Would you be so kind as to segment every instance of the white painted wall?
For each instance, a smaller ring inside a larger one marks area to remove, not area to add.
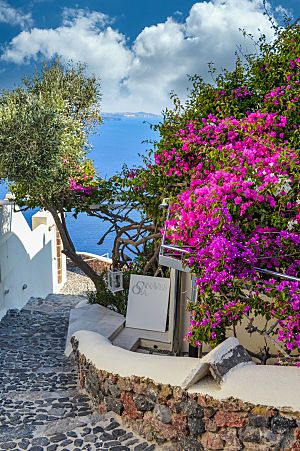
[[[23,307],[30,297],[44,297],[51,293],[58,292],[66,279],[66,261],[63,255],[63,281],[59,285],[57,281],[56,244],[56,228],[50,213],[42,211],[35,214],[32,219],[33,230],[31,230],[21,212],[15,212],[12,204],[3,200],[0,205],[0,320],[7,310],[12,308],[19,309]]]

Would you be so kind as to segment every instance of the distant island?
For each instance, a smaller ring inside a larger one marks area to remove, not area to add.
[[[147,119],[152,118],[159,118],[162,116],[153,113],[143,112],[120,112],[112,113],[104,112],[101,114],[103,119],[116,120],[121,120],[123,116],[124,117],[129,118],[143,118]]]

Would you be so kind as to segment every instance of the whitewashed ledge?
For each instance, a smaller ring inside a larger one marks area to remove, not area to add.
[[[300,411],[300,369],[295,367],[285,367],[270,365],[265,366],[255,365],[256,366],[238,367],[231,371],[225,381],[219,386],[210,378],[205,378],[198,382],[188,389],[188,392],[192,394],[206,394],[216,399],[221,400],[232,398],[240,399],[242,401],[258,405],[263,405],[280,409],[283,408],[289,408],[295,411]]]
[[[231,350],[230,344],[234,346],[239,342],[233,338],[227,339],[221,348],[217,348],[202,359],[193,358],[143,354],[130,351],[112,344],[111,340],[124,324],[124,316],[98,305],[89,305],[84,301],[71,311],[66,350],[66,354],[70,354],[72,348],[70,342],[72,335],[78,342],[78,351],[97,368],[122,377],[136,376],[152,380],[156,383],[180,387],[187,390],[191,394],[206,394],[220,400],[231,398],[236,398],[249,403],[264,405],[276,408],[290,408],[294,410],[300,410],[300,369],[295,367],[286,367],[270,365],[265,366],[250,364],[240,364],[233,368],[226,374],[220,384],[210,375],[210,359],[219,359],[222,352]]]
[[[150,379],[157,383],[185,388],[196,372],[199,381],[186,390],[191,394],[205,394],[220,400],[235,398],[245,402],[277,408],[290,408],[296,411],[300,410],[300,369],[295,367],[283,367],[271,365],[265,366],[254,365],[238,366],[229,372],[224,382],[220,386],[208,373],[208,366],[205,359],[197,359],[192,358],[143,354],[132,352],[113,345],[110,340],[95,332],[80,330],[74,335],[79,344],[79,352],[85,356],[87,360],[91,361],[96,368],[125,377],[137,376],[146,379]]]
[[[133,352],[113,345],[108,339],[94,332],[86,331],[79,331],[75,333],[75,338],[79,344],[79,352],[84,355],[87,359],[93,363],[95,367],[106,371],[113,374],[117,374],[124,378],[134,376],[140,377],[153,380],[155,383],[183,387],[185,386],[185,379],[194,369],[199,370],[199,362],[195,363],[195,359],[187,357],[179,357],[145,354]],[[207,366],[204,362],[202,375],[207,374]]]
[[[72,342],[73,353],[78,369],[80,386],[87,391],[97,404],[100,414],[111,410],[123,418],[126,424],[148,441],[156,441],[162,450],[182,451],[184,448],[190,451],[209,450],[231,450],[254,449],[258,450],[281,449],[300,450],[300,370],[295,367],[263,366],[255,365],[236,339],[232,336],[202,359],[136,353],[111,344],[116,331],[123,326],[124,318],[96,305],[90,306],[83,303],[71,315],[70,327],[68,338]],[[70,346],[68,342],[66,352],[70,353]]]

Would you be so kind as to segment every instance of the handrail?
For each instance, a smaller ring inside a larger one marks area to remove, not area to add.
[[[298,277],[292,276],[282,273],[261,268],[259,268],[255,267],[254,269],[261,273],[265,274],[272,275],[275,277],[283,278],[289,280],[300,282],[300,278]]]
[[[189,253],[189,251],[185,249],[179,247],[173,246],[163,244],[162,243],[161,248],[166,249],[172,250],[184,253]]]
[[[254,267],[254,269],[260,273],[265,274],[272,276],[297,282],[300,282],[300,278],[298,277],[292,276],[282,273],[265,269],[264,268]],[[163,238],[161,246],[161,255],[164,256],[168,256],[163,253],[163,250],[168,250],[177,252],[183,254],[189,253],[189,251],[184,248],[182,248],[175,246],[164,244],[164,237],[165,239],[164,235]]]

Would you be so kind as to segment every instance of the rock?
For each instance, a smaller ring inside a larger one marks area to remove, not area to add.
[[[133,433],[132,432],[128,432],[118,440],[121,442],[122,442],[132,438],[133,437]]]
[[[299,438],[300,440],[300,426],[296,428],[295,428],[293,432],[293,434],[294,438],[298,440]]]
[[[222,440],[225,441],[226,445],[227,448],[233,451],[236,450],[241,450],[243,447],[240,441],[237,436],[237,430],[232,428],[227,428],[218,432]]]
[[[47,451],[56,451],[58,447],[58,445],[54,444],[52,445],[51,445],[47,447]]]
[[[10,451],[14,449],[17,445],[18,444],[12,441],[11,442],[7,442],[1,443],[1,448],[4,450],[8,450]]]
[[[218,427],[213,419],[207,419],[205,422],[205,427],[206,431],[215,432],[218,430]]]
[[[159,400],[164,399],[169,399],[172,395],[173,391],[171,387],[168,385],[162,385],[162,386],[158,395]]]
[[[129,440],[126,444],[126,446],[131,446],[137,443],[138,443],[139,440],[137,439],[133,439]]]
[[[235,367],[242,364],[245,365],[255,365],[250,356],[236,338],[230,337],[223,342],[206,355],[202,360],[204,362],[209,364],[209,369],[212,375],[217,382],[222,383],[227,373]]]
[[[88,434],[86,435],[85,435],[83,440],[85,441],[83,442],[94,443],[95,443],[97,439],[97,436],[94,434]]]
[[[22,450],[26,450],[28,447],[30,443],[31,442],[27,439],[25,438],[21,438],[23,439],[18,443],[18,447],[22,449]]]
[[[116,438],[118,438],[124,436],[126,433],[127,432],[123,429],[115,429],[112,431],[112,435]]]
[[[152,445],[147,446],[144,451],[154,451],[156,447],[153,443]],[[190,451],[192,451],[191,449]]]
[[[190,451],[202,451],[203,449],[202,445],[201,444],[196,438],[189,436],[185,437],[183,437],[178,443],[178,451],[183,451],[181,450]],[[173,443],[169,449],[169,451],[174,451]],[[148,449],[144,450],[147,451],[147,450]]]
[[[293,443],[291,450],[292,451],[299,451],[300,447],[300,440],[297,440],[297,441]]]
[[[276,448],[272,447],[271,449],[270,446],[265,444],[260,444],[247,442],[246,445],[248,447],[244,448],[244,449],[248,451],[273,451],[273,449],[276,450]],[[292,450],[288,450],[288,451],[291,451]],[[283,450],[286,451],[287,451],[287,450]],[[297,449],[296,451],[298,451]]]
[[[95,434],[102,433],[104,432],[104,428],[100,426],[95,426],[97,427],[94,427],[92,431],[94,435]]]
[[[260,443],[261,441],[261,437],[260,430],[256,428],[247,426],[249,427],[247,427],[239,431],[239,438],[240,438],[242,442],[244,442],[249,443],[247,442],[256,443]]]
[[[218,434],[210,432],[205,432],[202,437],[201,439],[201,443],[203,446],[204,450],[222,450],[224,449],[223,442]]]
[[[216,413],[216,409],[212,407],[205,407],[207,408],[203,408],[204,418],[206,419],[210,418]]]
[[[61,408],[53,408],[49,410],[48,413],[50,415],[58,417],[62,417],[65,413],[66,412],[65,409]]]
[[[187,418],[184,414],[180,413],[176,414],[173,414],[172,417],[172,428],[177,432],[175,433],[179,436],[188,434],[187,422]]]
[[[256,406],[251,410],[251,414],[255,416],[261,416],[272,417],[275,415],[275,411],[274,410],[267,407],[261,406]]]
[[[118,380],[117,385],[121,392],[126,391],[131,391],[133,386],[133,383],[131,379],[129,378],[124,378],[120,377]]]
[[[148,444],[145,442],[146,443],[142,443],[138,445],[134,448],[134,451],[143,451],[147,448]]]
[[[47,446],[49,443],[50,445],[50,440],[46,437],[37,437],[39,438],[34,438],[32,441],[32,445]]]
[[[137,407],[134,402],[133,397],[130,393],[126,392],[125,392],[121,394],[121,401],[123,405],[124,409],[124,410],[123,414],[127,415],[129,418],[133,420],[141,417],[142,413],[138,411]]]
[[[257,428],[268,427],[270,426],[271,418],[266,416],[258,415],[250,415],[249,418],[249,425]]]
[[[104,432],[100,437],[100,441],[101,440],[104,442],[106,442],[114,439],[113,435],[112,435],[108,433]]]
[[[50,441],[53,443],[57,443],[62,441],[68,438],[67,437],[65,434],[61,433],[59,434],[57,434],[51,437],[50,436]]]
[[[60,443],[60,446],[66,447],[74,442],[70,439],[68,439],[63,441]]]
[[[204,412],[203,408],[194,400],[190,399],[189,400],[181,402],[180,405],[180,409],[178,409],[188,416],[194,416],[198,418],[203,418],[204,416]]]
[[[107,411],[107,404],[106,406],[105,402],[100,402],[98,406],[98,412],[102,415],[106,413]]]
[[[113,397],[108,396],[105,398],[105,402],[107,411],[112,411],[119,415],[121,415],[124,409],[122,402],[113,398]]]
[[[109,383],[108,386],[108,392],[115,398],[116,398],[120,397],[120,393],[121,393],[119,388],[118,385],[111,383]]]
[[[248,413],[240,412],[228,412],[220,410],[218,411],[217,411],[213,419],[213,420],[218,427],[241,427],[245,426],[248,422],[249,420],[247,414]]]
[[[141,395],[139,395],[134,397],[134,401],[137,408],[139,410],[144,412],[153,410],[155,405],[155,403],[151,400]]]
[[[154,410],[154,414],[159,420],[160,421],[165,424],[171,423],[172,416],[172,412],[171,411],[167,406],[163,405],[156,405]]]
[[[121,425],[117,422],[115,421],[112,421],[109,425],[105,427],[105,430],[108,431],[112,431],[112,430],[117,428]]]
[[[272,418],[271,423],[271,428],[272,432],[276,433],[283,434],[290,429],[296,427],[296,422],[295,420],[291,420],[282,416],[278,415],[278,416]]]
[[[73,431],[69,431],[68,433],[67,431],[67,436],[74,438],[77,438],[77,433]]]
[[[120,445],[116,445],[118,446],[113,446],[108,449],[111,451],[130,451],[130,448],[126,446]]]
[[[195,416],[189,416],[188,419],[188,424],[189,430],[192,435],[201,435],[205,430],[205,425],[204,421],[200,418]]]

